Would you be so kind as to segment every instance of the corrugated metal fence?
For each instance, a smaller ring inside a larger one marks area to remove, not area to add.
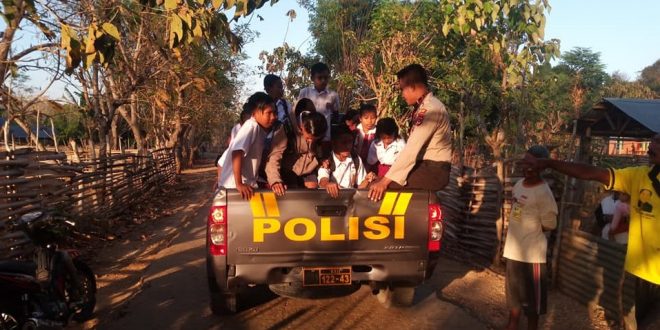
[[[492,268],[496,256],[501,256],[507,228],[512,196],[512,187],[521,177],[507,171],[508,175],[502,185],[493,172],[479,170],[475,176],[469,168],[465,174],[457,167],[452,168],[450,183],[439,195],[445,217],[446,228],[443,240],[443,252],[466,258],[481,265]],[[623,265],[625,257],[625,247],[582,231],[568,228],[563,229],[558,263],[557,282],[562,292],[584,304],[601,306],[611,319],[621,319],[622,308],[634,300],[634,283],[628,276],[622,286]],[[551,176],[546,179],[558,198],[563,184],[560,179]],[[549,251],[553,251],[554,238],[549,243]],[[502,223],[498,222],[502,211]]]
[[[619,319],[623,316],[622,312],[623,306],[628,305],[634,300],[634,283],[629,276],[625,278],[623,291],[621,287],[623,279],[623,269],[626,250],[624,246],[581,231],[564,227],[559,256],[558,271],[558,284],[561,291],[567,295],[587,305],[597,305],[603,307],[612,318]]]

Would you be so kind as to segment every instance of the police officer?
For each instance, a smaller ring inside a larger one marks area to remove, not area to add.
[[[423,189],[433,191],[441,190],[448,184],[451,167],[452,146],[450,120],[449,115],[443,103],[430,93],[428,85],[428,77],[425,69],[420,64],[411,64],[399,71],[397,76],[402,95],[408,105],[415,106],[410,118],[407,144],[394,162],[385,176],[371,185],[369,191],[369,198],[373,200],[380,200],[387,189]]]

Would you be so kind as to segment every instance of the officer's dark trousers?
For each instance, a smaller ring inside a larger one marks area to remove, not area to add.
[[[424,160],[417,163],[408,175],[406,186],[402,186],[395,182],[393,182],[389,185],[389,189],[421,189],[436,192],[443,189],[448,184],[451,170],[451,164],[448,162],[443,162]]]

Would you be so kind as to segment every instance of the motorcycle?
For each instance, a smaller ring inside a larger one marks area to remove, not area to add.
[[[96,304],[96,283],[94,273],[80,258],[78,250],[60,249],[57,244],[57,231],[76,225],[63,219],[55,219],[52,215],[41,212],[32,212],[21,216],[17,221],[8,221],[10,231],[18,230],[24,233],[35,246],[31,258],[0,261],[0,330],[9,329],[61,329],[73,320],[80,323],[91,318]]]

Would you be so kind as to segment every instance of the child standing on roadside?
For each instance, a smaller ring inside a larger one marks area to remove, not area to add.
[[[506,274],[505,287],[507,304],[510,310],[507,328],[511,330],[518,329],[521,311],[528,317],[528,329],[533,330],[538,328],[539,316],[546,313],[547,299],[547,272],[546,267],[547,241],[544,231],[549,231],[556,228],[558,211],[555,199],[548,185],[541,177],[539,169],[525,165],[522,169],[524,173],[524,179],[518,181],[513,188],[513,201],[503,255],[506,259]],[[537,158],[549,159],[549,152],[545,147],[536,145],[530,148],[527,153]]]
[[[227,155],[223,165],[223,169],[219,183],[219,186],[226,188],[236,188],[244,199],[249,200],[253,194],[253,189],[257,187],[257,182],[258,172],[260,165],[266,136],[277,119],[275,103],[273,99],[265,93],[259,92],[252,95],[248,100],[248,108],[252,113],[252,117],[245,122],[241,127],[236,136],[231,142],[227,150]]]
[[[328,154],[330,149],[330,131],[332,119],[333,116],[337,116],[339,109],[339,98],[336,92],[328,88],[328,84],[330,80],[330,68],[324,63],[318,62],[311,67],[311,79],[314,85],[301,90],[298,99],[307,98],[313,102],[317,112],[323,114],[326,119],[328,130],[323,140],[322,145],[324,156]]]
[[[399,129],[394,119],[389,117],[379,120],[376,126],[376,138],[371,144],[367,158],[367,162],[371,168],[376,168],[377,177],[384,177],[387,172],[407,143],[399,135]]]
[[[360,123],[357,127],[357,133],[354,144],[354,148],[357,153],[366,165],[369,152],[369,149],[376,136],[376,132],[377,110],[375,106],[370,104],[364,104],[360,107],[359,116]],[[366,166],[370,169],[370,166]]]

